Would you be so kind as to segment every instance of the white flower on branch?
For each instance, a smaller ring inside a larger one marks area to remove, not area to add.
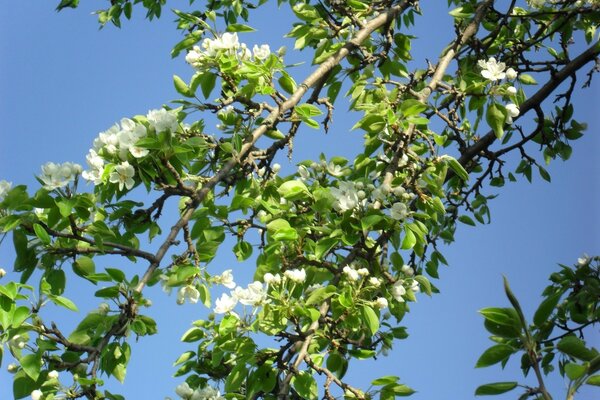
[[[190,388],[187,382],[183,382],[183,383],[177,386],[175,390],[176,394],[183,399],[189,399],[192,395],[194,391]]]
[[[292,269],[284,272],[284,276],[286,277],[292,281],[298,283],[303,283],[306,279],[306,271],[303,269]]]
[[[34,400],[39,400],[42,398],[43,394],[43,393],[41,390],[37,389],[31,392],[31,399]]]
[[[133,186],[135,182],[133,178],[135,176],[135,172],[134,167],[130,165],[126,160],[120,164],[116,166],[110,175],[109,180],[112,183],[117,183],[119,187],[119,190],[123,190],[123,187],[126,187],[129,191]]]
[[[513,80],[517,78],[518,74],[516,70],[512,68],[508,68],[506,71],[506,78],[509,80]]]
[[[384,309],[388,307],[388,302],[386,298],[380,297],[376,299],[375,304],[379,309]]]
[[[260,47],[256,45],[253,46],[253,50],[252,50],[254,58],[256,59],[263,60],[267,58],[270,54],[271,53],[270,48],[268,44],[264,44],[260,46]]]
[[[490,57],[487,61],[481,60],[478,61],[478,66],[482,68],[481,74],[483,77],[492,81],[497,81],[505,78],[506,74],[504,71],[506,67],[505,63],[497,61],[494,57]]]
[[[214,312],[218,314],[223,314],[231,312],[237,304],[238,300],[233,296],[223,293],[220,298],[216,299],[215,304]]]
[[[170,111],[162,108],[160,109],[150,110],[146,117],[151,127],[154,128],[157,133],[166,131],[175,132],[177,131],[179,126],[177,118],[176,112],[172,110]]]
[[[191,285],[186,286],[182,287],[178,290],[177,297],[177,301],[176,299],[177,304],[183,304],[186,300],[195,305],[199,300],[200,294],[196,287]]]
[[[234,279],[231,268],[229,269],[224,271],[221,275],[214,277],[214,279],[215,283],[220,284],[226,287],[227,288],[232,289],[236,287],[236,282],[235,284]]]
[[[78,164],[67,162],[61,164],[57,164],[49,162],[42,166],[42,173],[39,177],[44,184],[44,188],[47,190],[53,190],[67,186],[70,182],[74,181],[76,176],[82,172],[82,167]]]
[[[402,280],[398,280],[392,287],[391,289],[391,293],[395,300],[399,302],[403,302],[405,301],[403,297],[406,293],[406,290],[403,285],[404,282]]]

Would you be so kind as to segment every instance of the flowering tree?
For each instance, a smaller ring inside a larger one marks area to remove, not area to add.
[[[176,303],[202,303],[214,312],[205,320],[197,320],[181,339],[192,347],[178,358],[176,375],[186,378],[175,390],[181,399],[254,398],[393,398],[414,392],[394,376],[381,376],[367,391],[344,378],[353,360],[374,358],[408,335],[400,322],[417,295],[437,292],[428,278],[438,278],[438,265],[447,263],[438,246],[453,241],[457,222],[473,225],[489,221],[487,186],[500,187],[522,175],[530,181],[535,170],[546,180],[551,179],[542,164],[571,155],[570,141],[580,138],[586,125],[573,120],[572,96],[582,73],[588,87],[600,49],[595,30],[600,20],[599,1],[450,1],[456,33],[436,61],[410,70],[412,36],[406,34],[420,15],[418,0],[277,1],[283,7],[290,7],[296,19],[288,34],[313,62],[314,70],[302,80],[285,61],[285,50],[272,51],[268,44],[248,45],[240,41],[252,25],[252,11],[267,1],[213,0],[191,12],[174,11],[185,38],[173,47],[173,57],[185,53],[191,76],[174,78],[174,86],[184,99],[118,122],[93,140],[85,168],[69,162],[44,164],[37,191],[0,181],[0,227],[11,234],[16,254],[14,267],[21,280],[0,286],[0,338],[14,359],[14,398],[53,399],[123,399],[102,387],[106,376],[123,382],[131,352],[131,339],[157,333],[156,323],[143,312],[151,303],[143,289],[160,283],[166,292],[177,291]],[[523,372],[534,371],[539,385],[525,388],[523,397],[551,398],[542,378],[556,365],[569,382],[568,399],[584,384],[599,385],[600,357],[578,334],[598,323],[599,259],[585,259],[553,276],[545,298],[529,325],[507,283],[506,292],[512,307],[481,310],[495,345],[484,352],[477,366],[505,363],[513,355],[523,351]],[[339,156],[302,161],[294,173],[283,175],[277,160],[303,138],[304,127],[327,131],[333,127],[334,110],[344,106],[357,116],[355,128],[364,131],[365,143],[352,161]],[[85,316],[71,333],[44,319],[43,307],[50,302],[73,311],[78,307],[63,295],[66,280],[82,279],[98,285],[99,308]],[[232,250],[240,262],[256,263],[253,283],[237,286],[232,269],[215,274],[209,266],[227,236],[236,240]],[[100,23],[120,25],[138,3],[150,18],[160,17],[165,0],[111,0],[109,9],[98,11]],[[477,394],[498,394],[517,388],[518,382],[497,382],[478,387]],[[178,220],[164,221],[163,208],[178,203]],[[129,262],[145,263],[144,274],[132,275],[124,265]],[[119,257],[121,268],[104,267],[103,259]],[[78,0],[62,0],[57,8],[78,7]],[[208,128],[216,117],[218,128]]]

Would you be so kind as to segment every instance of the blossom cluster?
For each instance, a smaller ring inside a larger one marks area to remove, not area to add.
[[[265,60],[271,53],[270,48],[268,44],[263,44],[259,46],[254,45],[251,51],[245,43],[240,43],[237,33],[231,33],[227,32],[213,39],[205,38],[200,46],[195,46],[186,54],[185,61],[197,70],[202,70],[210,66],[216,57],[223,55],[235,57],[240,61],[250,61]]]
[[[548,4],[546,3],[552,4],[556,4],[564,1],[562,0],[527,0],[530,7],[537,8],[541,8]],[[589,5],[591,6],[596,5],[600,5],[600,0],[576,0],[573,5],[576,7],[581,7],[585,5]]]
[[[148,149],[137,146],[137,142],[148,135],[150,129],[156,133],[165,132],[176,132],[179,128],[176,112],[163,109],[157,109],[148,111],[146,117],[147,125],[125,117],[117,124],[105,131],[100,133],[93,143],[93,148],[89,150],[86,161],[90,169],[83,171],[82,176],[95,185],[106,183],[107,177],[109,182],[118,185],[119,190],[130,189],[135,185],[135,168],[129,161],[140,159],[148,155]],[[111,167],[107,174],[107,166]]]
[[[484,78],[494,82],[506,79],[513,81],[517,78],[518,74],[513,68],[506,69],[506,64],[502,62],[498,62],[494,57],[490,57],[487,61],[479,59],[478,64],[481,69],[481,74]],[[520,115],[520,110],[517,104],[510,103],[505,106],[507,112],[506,123],[511,124],[514,118]],[[506,94],[513,96],[519,91],[513,86],[506,87]]]
[[[198,388],[194,390],[189,386],[187,382],[183,382],[183,383],[177,386],[175,390],[176,394],[181,398],[185,400],[225,400],[225,398],[221,395],[219,390],[210,386],[207,386],[203,388]]]
[[[401,186],[392,187],[386,183],[376,187],[372,184],[365,185],[361,182],[343,181],[338,181],[338,187],[331,187],[330,191],[336,200],[333,206],[336,211],[341,212],[353,210],[359,206],[363,208],[372,207],[375,202],[385,203],[388,196],[393,195],[399,200],[392,203],[389,209],[391,217],[396,220],[404,220],[409,217],[410,213],[409,209],[406,203],[414,198],[414,195],[409,193]]]
[[[70,183],[74,181],[78,175],[82,173],[82,167],[78,164],[67,162],[60,164],[56,164],[52,162],[48,162],[41,167],[42,173],[39,177],[43,184],[44,189],[49,190],[59,189],[65,187]]]

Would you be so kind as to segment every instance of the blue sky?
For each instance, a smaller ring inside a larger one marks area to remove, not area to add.
[[[374,363],[357,361],[348,374],[357,385],[366,387],[371,379],[383,375],[400,375],[402,382],[418,390],[413,399],[469,399],[479,384],[519,378],[518,363],[511,362],[502,373],[499,368],[473,369],[476,359],[490,344],[477,310],[489,306],[507,306],[502,289],[502,274],[506,275],[529,316],[533,314],[549,275],[561,263],[572,264],[581,253],[600,254],[599,211],[600,165],[597,161],[597,152],[600,147],[598,103],[598,80],[591,88],[577,95],[576,118],[587,121],[590,126],[585,136],[574,144],[573,158],[567,162],[556,161],[549,166],[553,182],[549,184],[536,177],[533,184],[522,181],[489,193],[502,193],[492,204],[492,224],[475,228],[461,226],[456,242],[444,252],[451,266],[440,271],[442,280],[434,282],[443,293],[430,299],[422,295],[403,322],[409,328],[410,338],[399,343],[391,355]],[[172,74],[188,79],[193,72],[181,58],[172,60],[169,55],[172,45],[180,39],[167,9],[161,20],[150,23],[137,18],[119,30],[109,26],[99,31],[89,2],[83,2],[82,9],[54,13],[55,2],[21,2],[3,6],[0,16],[0,179],[37,186],[34,177],[43,163],[73,161],[85,165],[85,157],[94,137],[124,116],[143,114],[178,97],[172,85]],[[199,305],[176,306],[174,296],[166,297],[155,287],[151,292],[154,305],[148,312],[159,322],[159,335],[133,343],[133,355],[125,385],[110,382],[111,390],[132,399],[159,399],[173,394],[173,389],[182,380],[169,378],[175,370],[170,366],[180,353],[190,347],[177,343],[191,321],[206,316],[206,309]],[[333,131],[326,135],[310,130],[297,140],[295,157],[291,164],[281,161],[285,168],[293,169],[296,162],[323,152],[330,155],[355,153],[362,137],[358,131],[348,132],[349,126],[339,106]],[[443,7],[422,4],[428,18],[418,23],[416,35],[421,37],[413,54],[416,63],[424,63],[425,56],[434,60],[450,35],[431,34],[430,26],[452,28]],[[273,50],[286,43],[290,62],[302,60],[303,55],[292,54],[293,43],[281,37],[286,28],[284,13],[275,14],[283,23],[273,26],[275,9],[259,12],[255,26],[260,31],[241,37],[249,44],[269,43]],[[79,303],[82,312],[97,307],[97,302],[85,302],[95,289],[90,285],[73,280],[68,290]],[[228,252],[224,251],[213,263],[216,271],[232,267],[235,274],[245,274],[254,266],[237,264]],[[0,374],[0,398],[11,398],[11,376],[5,371],[6,359]],[[0,248],[0,266],[10,270],[14,258],[7,241]],[[558,399],[562,397],[563,382],[555,375],[548,383]],[[72,326],[75,319],[53,313],[53,318]],[[295,78],[299,83],[305,75],[307,67],[298,67]],[[142,272],[144,265],[127,266],[134,273]],[[593,392],[586,392],[580,399],[590,399]],[[509,394],[497,399],[517,398]]]

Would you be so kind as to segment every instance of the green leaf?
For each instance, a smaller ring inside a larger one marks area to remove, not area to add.
[[[514,389],[518,386],[518,382],[498,382],[494,383],[491,383],[479,386],[475,391],[475,395],[496,395],[504,393]]]
[[[575,336],[566,336],[558,342],[557,347],[560,351],[568,355],[581,360],[586,361],[590,361],[598,354],[592,350],[588,349],[583,341]]]
[[[445,160],[447,165],[453,170],[456,175],[466,182],[470,179],[468,173],[460,163],[454,158],[450,156],[447,156],[443,158]]]
[[[179,76],[173,74],[173,78],[174,86],[177,92],[184,96],[189,97],[194,97],[194,93],[190,88]]]
[[[567,363],[564,367],[565,372],[568,378],[573,381],[574,380],[578,379],[585,375],[587,371],[587,370],[586,366],[577,364],[575,363]]]
[[[245,241],[241,241],[237,242],[233,249],[234,254],[235,254],[238,261],[243,261],[247,259],[252,255],[253,249],[251,244]]]
[[[298,180],[291,180],[283,183],[277,190],[279,194],[288,200],[295,200],[305,198],[310,196],[310,192],[306,186],[302,181]]]
[[[591,376],[587,379],[586,384],[597,386],[600,386],[600,375],[594,375],[592,376]]]
[[[504,360],[517,351],[511,346],[504,344],[499,344],[489,348],[481,355],[476,364],[476,368],[488,367]]]
[[[391,376],[386,376],[378,378],[372,381],[371,384],[374,386],[383,386],[396,383],[400,378],[397,376],[393,376],[389,375]]]
[[[50,300],[57,305],[65,308],[72,311],[77,312],[79,311],[76,305],[70,300],[64,297],[60,296],[49,295]]]
[[[292,386],[300,396],[306,399],[316,399],[318,395],[317,383],[313,376],[303,370],[298,373],[292,379]]]
[[[194,342],[204,338],[205,335],[203,330],[199,328],[195,327],[193,327],[189,329],[182,335],[180,341],[185,342]]]
[[[50,245],[51,243],[51,239],[49,235],[45,229],[41,225],[36,223],[33,226],[34,231],[36,235],[44,245]]]
[[[229,32],[253,32],[256,30],[255,29],[247,25],[234,23],[235,24],[229,24],[227,27],[226,31]]]
[[[84,278],[91,274],[95,274],[95,264],[93,260],[89,257],[81,256],[74,262],[72,266],[75,273],[80,276]]]
[[[506,119],[506,110],[501,106],[493,102],[487,109],[486,116],[486,121],[495,134],[498,139],[502,137],[504,133],[503,127],[505,123]]]
[[[225,392],[228,393],[237,392],[243,383],[246,379],[248,371],[244,363],[240,362],[232,369],[227,378],[225,382]]]
[[[15,375],[13,379],[13,393],[14,399],[19,399],[24,398],[30,396],[32,391],[36,389],[37,387],[36,381],[32,379],[26,374],[24,370],[19,370]]]
[[[41,358],[36,354],[27,354],[18,361],[25,372],[32,380],[36,381],[40,375],[41,365]]]
[[[361,309],[362,319],[369,329],[371,335],[375,335],[379,329],[379,317],[371,307],[365,304]]]
[[[467,225],[474,226],[476,226],[475,221],[474,223],[473,219],[466,215],[463,215],[458,217],[458,220],[463,223]]]
[[[544,324],[548,319],[554,310],[563,294],[562,292],[559,292],[545,299],[540,305],[536,311],[534,315],[533,321],[536,326],[540,326]]]
[[[335,247],[335,245],[339,243],[339,239],[337,238],[324,238],[320,240],[316,243],[315,250],[315,257],[320,260],[321,259],[328,254],[331,249]]]
[[[29,308],[24,306],[18,306],[14,311],[12,318],[11,326],[14,328],[18,328],[29,316],[31,313]],[[1,309],[0,312],[2,312]],[[1,345],[0,348],[2,347]]]
[[[189,360],[194,356],[196,355],[196,353],[192,351],[187,351],[183,353],[178,357],[178,358],[173,364],[173,366],[176,366],[181,364],[184,363]]]

